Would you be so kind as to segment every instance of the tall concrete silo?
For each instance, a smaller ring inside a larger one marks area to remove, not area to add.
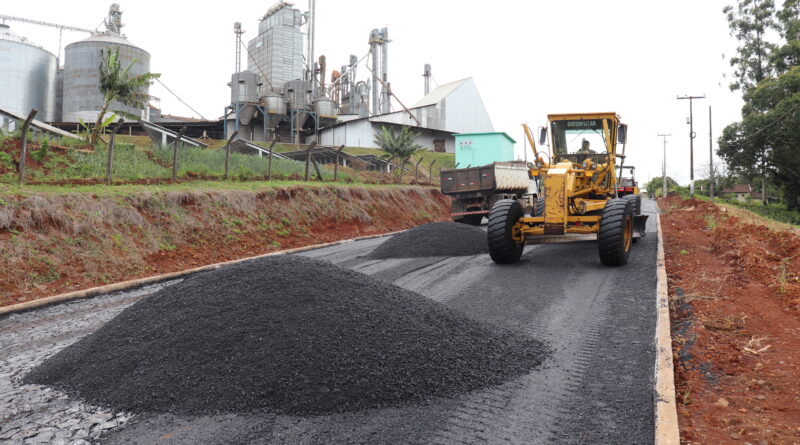
[[[0,108],[20,114],[27,115],[31,109],[37,109],[38,113],[35,119],[43,121],[54,121],[56,116],[55,96],[57,61],[56,56],[11,31],[8,25],[0,23]]]
[[[147,73],[150,69],[150,54],[146,51],[131,43],[123,36],[108,31],[96,34],[86,39],[67,45],[65,49],[65,61],[63,77],[63,100],[62,119],[66,122],[77,122],[81,119],[87,122],[94,122],[103,104],[103,96],[99,89],[100,78],[99,67],[102,59],[107,52],[119,48],[120,61],[123,68],[135,60],[129,72],[132,76]],[[137,116],[141,115],[143,109],[137,109],[113,102],[108,111],[120,110]]]

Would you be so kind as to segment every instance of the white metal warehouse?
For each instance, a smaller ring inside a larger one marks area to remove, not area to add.
[[[378,148],[374,141],[375,135],[386,125],[393,127],[397,132],[403,126],[408,126],[419,135],[417,139],[418,144],[432,151],[455,153],[455,140],[453,135],[457,133],[472,133],[493,132],[494,128],[472,77],[460,80],[439,86],[409,108],[416,121],[405,110],[367,117],[360,117],[356,115],[339,115],[340,122],[330,127],[320,130],[318,143],[321,145]]]

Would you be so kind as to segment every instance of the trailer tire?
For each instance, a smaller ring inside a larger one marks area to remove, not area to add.
[[[543,197],[539,197],[535,203],[532,216],[534,217],[538,217],[543,215],[544,214],[545,204],[545,198]]]
[[[601,263],[608,266],[620,266],[626,264],[628,260],[633,240],[634,223],[633,219],[634,201],[624,198],[610,199],[603,208],[600,224],[600,230],[598,234],[599,254]]]
[[[508,199],[497,201],[490,211],[487,233],[489,252],[493,261],[498,264],[510,264],[518,261],[520,258],[524,249],[524,243],[518,244],[513,241],[513,234],[514,227],[518,220],[524,216],[523,208],[518,200]]]

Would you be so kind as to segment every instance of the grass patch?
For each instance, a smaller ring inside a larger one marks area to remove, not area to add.
[[[14,195],[31,196],[43,193],[59,195],[78,193],[83,193],[104,196],[129,197],[146,192],[156,193],[174,191],[257,191],[295,186],[310,187],[363,188],[378,189],[405,188],[413,188],[418,186],[386,184],[366,184],[352,183],[348,184],[320,182],[288,181],[276,181],[250,181],[246,182],[228,181],[196,181],[172,184],[157,184],[149,185],[127,184],[109,186],[104,184],[67,186],[51,185],[30,185],[21,187],[11,184],[0,184],[0,196],[7,195]]]

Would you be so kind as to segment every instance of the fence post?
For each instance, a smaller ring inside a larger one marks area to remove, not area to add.
[[[108,149],[107,171],[106,172],[107,180],[108,184],[112,184],[113,155],[115,147],[115,137],[124,122],[124,119],[120,118],[112,129],[109,140]]]
[[[312,151],[315,147],[316,145],[316,141],[312,141],[307,150],[305,170],[305,181],[309,181],[310,177],[310,167],[312,156]]]
[[[22,126],[21,133],[21,154],[19,164],[19,186],[24,185],[25,179],[25,169],[27,150],[27,137],[28,129],[32,121],[38,112],[36,109],[32,109]]]
[[[433,166],[436,162],[436,160],[433,160],[429,166],[429,180],[432,185],[434,181],[433,182],[432,170]]]
[[[322,175],[321,171],[313,156],[312,156],[311,160],[316,172],[317,176],[320,181],[323,181],[324,179]]]
[[[419,165],[422,161],[425,158],[421,157],[420,157],[415,166],[415,183],[418,183],[419,181],[418,177],[419,171]]]
[[[335,182],[337,181],[339,164],[340,154],[345,146],[343,143],[338,149],[336,155],[335,165],[334,170],[334,176],[333,181]]]
[[[273,134],[273,138],[271,143],[269,147],[269,154],[268,165],[267,180],[271,182],[272,176],[272,170],[273,150],[277,140],[277,128],[276,130]]]
[[[229,138],[225,147],[226,151],[225,164],[225,179],[228,180],[230,179],[229,171],[230,155],[231,143],[238,133],[238,131],[234,131],[230,138]]]
[[[172,182],[175,183],[177,178],[178,162],[178,152],[181,140],[187,130],[187,126],[183,126],[180,130],[176,139],[174,143],[172,173]]]

